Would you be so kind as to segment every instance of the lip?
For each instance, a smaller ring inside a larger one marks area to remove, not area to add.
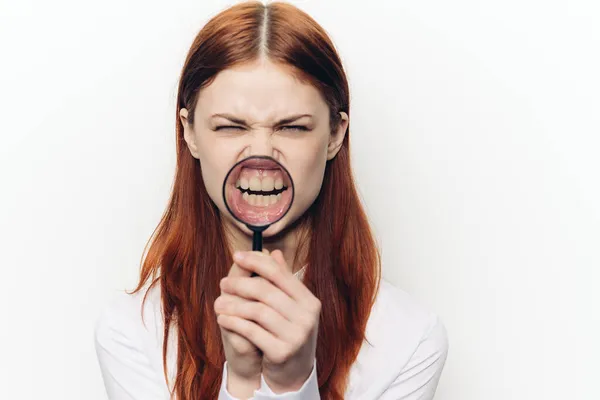
[[[230,182],[235,188],[235,183],[239,177],[242,171],[242,169],[247,168],[261,170],[268,170],[272,171],[275,170],[282,171],[282,176],[285,187],[290,187],[292,184],[290,180],[291,178],[286,171],[287,171],[284,166],[273,159],[269,157],[263,156],[251,156],[251,157],[242,161],[238,163],[235,169],[231,173],[231,178]]]
[[[278,170],[281,169],[279,164],[272,159],[264,158],[250,158],[240,163],[240,167],[246,167],[250,168],[259,169]]]

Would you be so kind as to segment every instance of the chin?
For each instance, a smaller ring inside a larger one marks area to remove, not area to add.
[[[283,219],[271,225],[264,231],[263,232],[263,237],[271,237],[276,235],[282,232],[284,229],[286,225],[286,218],[284,217]]]
[[[262,232],[263,238],[275,236],[284,230],[286,224],[285,217],[283,219],[271,225],[265,230]],[[245,234],[250,237],[254,236],[253,235],[253,231],[247,227],[243,222],[236,221],[236,226]]]

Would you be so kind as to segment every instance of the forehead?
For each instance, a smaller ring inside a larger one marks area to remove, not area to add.
[[[196,111],[201,118],[206,118],[214,113],[230,113],[242,118],[255,122],[265,122],[274,120],[297,113],[305,113],[317,116],[327,115],[328,111],[327,105],[318,90],[308,82],[304,83],[299,80],[286,68],[277,65],[271,62],[263,60],[236,66],[222,71],[215,77],[212,83],[199,92]]]

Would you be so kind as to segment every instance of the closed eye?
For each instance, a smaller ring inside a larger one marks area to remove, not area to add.
[[[299,125],[294,125],[292,126],[284,126],[281,128],[287,128],[286,130],[306,131],[310,130],[305,126]]]
[[[286,130],[299,131],[306,131],[310,130],[305,126],[299,125],[293,125],[289,126],[284,126],[280,128]],[[217,131],[225,129],[241,129],[243,130],[244,128],[240,126],[226,125],[222,125],[224,126],[217,126],[214,131]]]
[[[239,126],[217,126],[215,129],[215,131],[218,131],[224,129],[243,129],[243,127]]]

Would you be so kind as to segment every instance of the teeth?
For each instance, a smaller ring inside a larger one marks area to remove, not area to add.
[[[275,179],[274,184],[274,188],[278,190],[283,188],[283,182],[282,178],[279,177]]]
[[[235,186],[245,190],[249,189],[253,191],[262,191],[267,192],[275,190],[280,190],[284,188],[284,184],[282,176],[278,174],[273,175],[266,175],[242,176],[238,177]]]
[[[262,181],[261,189],[266,192],[274,190],[274,181],[273,177],[267,176],[263,178]]]
[[[255,191],[260,191],[262,186],[261,183],[260,179],[257,177],[252,177],[249,182],[249,186],[250,190]]]
[[[276,204],[280,199],[281,201],[282,194],[274,195],[262,195],[250,194],[246,192],[242,196],[243,200],[249,204],[253,206],[262,207],[267,207]]]

